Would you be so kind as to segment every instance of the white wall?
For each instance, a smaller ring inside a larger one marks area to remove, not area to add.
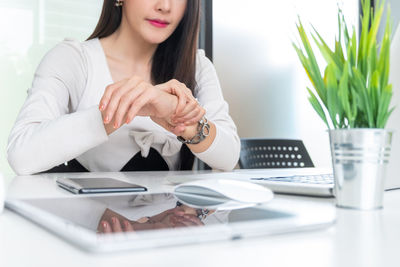
[[[386,3],[391,6],[391,17],[393,25],[393,34],[391,50],[390,82],[393,84],[393,96],[391,105],[396,107],[388,121],[386,128],[394,131],[392,142],[392,151],[388,166],[386,186],[388,188],[400,187],[400,115],[400,46],[400,29],[399,25],[400,17],[400,1],[390,0],[386,0]],[[382,37],[384,29],[384,25],[381,26],[380,33],[380,37]],[[385,17],[383,21],[387,21]]]
[[[0,0],[0,107],[0,171],[7,174],[13,174],[6,160],[6,148],[8,136],[20,108],[25,99],[27,90],[31,84],[34,72],[40,60],[49,49],[66,37],[70,37],[80,40],[86,39],[95,27],[100,13],[103,0]]]
[[[238,127],[240,137],[287,138],[298,138],[303,140],[315,165],[319,167],[330,167],[331,163],[328,134],[325,126],[310,105],[307,98],[306,86],[311,86],[292,46],[291,42],[297,38],[295,23],[299,14],[304,24],[309,28],[309,23],[313,24],[325,39],[332,45],[337,34],[337,9],[338,1],[332,0],[250,0],[246,1],[236,0],[218,0],[213,2],[213,51],[214,63],[218,72],[225,98],[230,105],[230,112]],[[358,24],[358,0],[353,0],[339,1],[343,9],[349,24]]]

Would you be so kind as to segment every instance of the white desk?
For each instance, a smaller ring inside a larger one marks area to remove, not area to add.
[[[337,209],[337,223],[328,229],[309,232],[304,232],[227,242],[206,243],[202,244],[138,251],[127,253],[107,254],[103,255],[86,253],[69,244],[29,221],[7,210],[0,216],[0,266],[8,267],[21,266],[55,266],[59,267],[68,266],[105,266],[109,267],[136,266],[208,266],[344,266],[400,266],[400,190],[385,193],[385,200],[384,209],[379,211],[365,212]],[[41,176],[5,177],[8,185],[8,195],[14,197],[19,196],[32,197],[39,196],[44,197],[65,196],[69,194],[55,185],[54,174]],[[162,172],[147,172],[145,173],[107,173],[106,175],[129,181],[138,182],[148,187],[150,191],[156,192],[170,187],[166,181],[167,175],[190,175],[191,172],[172,173]],[[333,199],[323,199],[276,195],[280,198],[290,198],[306,203],[310,201],[317,201],[333,206]],[[88,176],[102,175],[87,173]]]

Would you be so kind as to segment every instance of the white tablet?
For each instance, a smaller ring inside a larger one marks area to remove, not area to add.
[[[334,221],[335,215],[335,207],[329,204],[309,202],[305,204],[298,200],[274,199],[266,204],[243,208],[239,206],[228,210],[192,208],[183,204],[172,194],[131,194],[103,196],[83,196],[75,195],[67,198],[45,199],[7,199],[6,207],[20,214],[66,240],[88,251],[98,252],[130,250],[221,240],[235,240],[249,237],[271,235],[306,230],[317,229],[331,225]]]

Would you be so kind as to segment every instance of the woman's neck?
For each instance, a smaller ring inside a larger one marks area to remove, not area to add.
[[[157,48],[157,44],[150,44],[146,42],[139,36],[129,29],[129,26],[123,20],[119,28],[111,35],[102,39],[101,41],[110,65],[115,65],[116,63],[120,67],[125,69],[128,73],[144,75],[146,73],[150,74],[152,58]]]

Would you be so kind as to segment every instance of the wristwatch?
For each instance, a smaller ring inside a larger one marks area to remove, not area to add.
[[[210,125],[208,124],[208,120],[204,117],[198,122],[197,131],[197,132],[195,136],[189,140],[187,140],[180,136],[177,136],[177,139],[181,142],[185,144],[197,144],[204,140],[209,134],[210,132]]]

